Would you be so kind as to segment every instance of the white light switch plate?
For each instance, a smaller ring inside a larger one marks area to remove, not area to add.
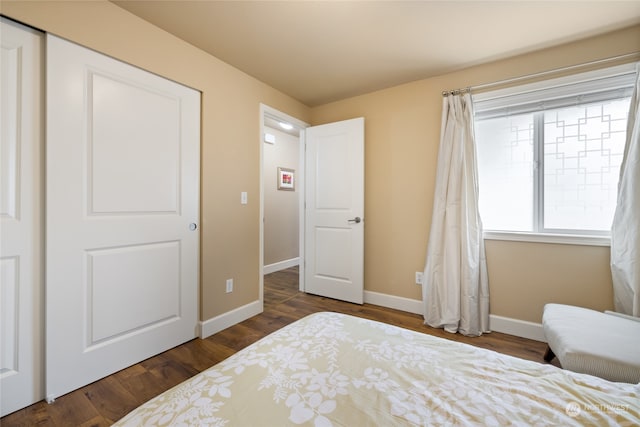
[[[241,204],[246,205],[248,202],[248,197],[247,192],[241,192]]]

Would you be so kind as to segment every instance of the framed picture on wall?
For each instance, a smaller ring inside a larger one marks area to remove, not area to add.
[[[286,168],[278,167],[278,190],[295,191],[295,170]]]

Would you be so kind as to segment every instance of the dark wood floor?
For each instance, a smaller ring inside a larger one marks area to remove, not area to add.
[[[215,364],[270,333],[309,314],[320,311],[335,311],[384,322],[493,350],[521,358],[542,362],[546,345],[539,342],[494,332],[477,338],[470,338],[423,326],[421,316],[368,304],[361,306],[298,292],[298,271],[296,267],[265,276],[264,312],[203,340],[195,339],[59,398],[51,405],[40,402],[0,419],[1,426],[108,426],[144,402],[175,385]]]

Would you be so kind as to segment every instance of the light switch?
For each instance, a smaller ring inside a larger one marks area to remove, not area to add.
[[[247,192],[241,192],[241,204],[246,205],[248,201],[248,199]]]

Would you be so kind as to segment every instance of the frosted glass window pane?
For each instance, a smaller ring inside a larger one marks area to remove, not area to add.
[[[484,230],[517,231],[533,231],[533,114],[522,115],[478,121],[475,126],[478,160],[479,192],[479,208]]]
[[[609,230],[615,210],[618,178],[625,142],[627,117],[630,99],[625,99],[591,105],[571,107],[544,112],[544,228],[549,229]]]

